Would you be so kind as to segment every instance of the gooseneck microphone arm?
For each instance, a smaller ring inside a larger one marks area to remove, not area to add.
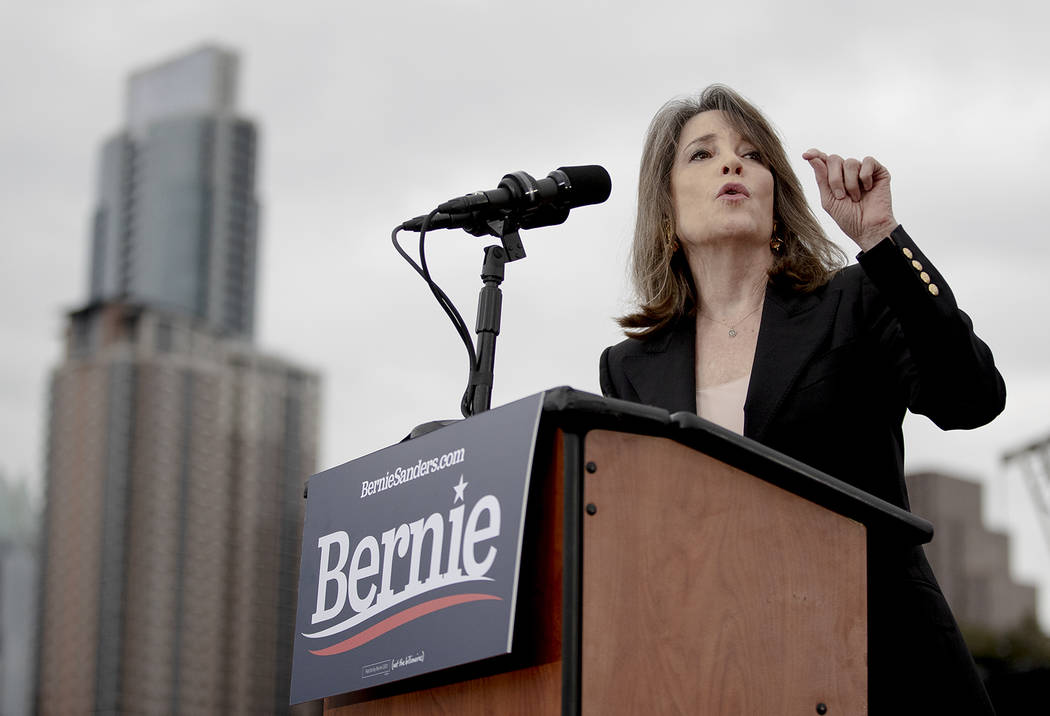
[[[472,372],[467,391],[471,404],[471,414],[477,414],[490,409],[494,372],[496,339],[500,332],[501,320],[502,293],[499,287],[504,280],[504,264],[526,257],[516,226],[509,219],[497,222],[492,222],[494,231],[498,233],[504,246],[490,245],[485,248],[481,277],[484,285],[480,290],[475,331],[478,337],[476,369]]]
[[[427,283],[439,304],[451,320],[467,349],[470,367],[467,386],[461,401],[461,412],[464,418],[490,409],[494,372],[496,338],[499,334],[501,325],[502,292],[499,287],[504,278],[504,264],[526,257],[516,223],[510,218],[486,222],[486,227],[491,234],[500,238],[502,245],[490,245],[485,248],[481,276],[483,283],[479,296],[475,330],[478,339],[476,351],[463,318],[446,294],[431,278],[425,257],[424,239],[435,211],[421,221],[419,252],[420,260],[418,264],[406,253],[397,240],[397,234],[404,226],[395,227],[391,236],[392,243],[398,252]],[[415,428],[406,440],[442,426],[448,421],[434,421]]]
[[[595,166],[561,167],[538,181],[523,171],[505,175],[496,189],[472,193],[446,201],[429,214],[408,220],[395,228],[391,238],[396,249],[424,279],[459,333],[467,348],[470,364],[468,383],[461,402],[461,411],[465,418],[490,409],[494,376],[495,348],[501,325],[502,294],[500,286],[504,279],[504,264],[526,257],[518,230],[564,223],[572,208],[604,202],[611,192],[611,179],[604,167]],[[424,250],[424,239],[428,230],[459,227],[476,236],[493,236],[499,238],[502,245],[485,246],[475,331],[478,338],[476,352],[462,317],[449,298],[430,277]],[[419,265],[404,251],[396,239],[400,230],[419,231]],[[436,422],[417,427],[410,437],[418,436],[421,429],[441,426]]]

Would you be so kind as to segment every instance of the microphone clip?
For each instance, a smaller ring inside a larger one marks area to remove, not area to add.
[[[504,218],[485,221],[483,226],[479,224],[466,230],[473,235],[480,236],[490,235],[500,239],[506,254],[505,262],[515,261],[527,257],[519,233],[519,222],[512,217],[508,216]]]

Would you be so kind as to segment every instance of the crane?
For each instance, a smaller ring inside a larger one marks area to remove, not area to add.
[[[1020,464],[1022,476],[1031,495],[1039,523],[1047,545],[1050,549],[1050,435],[1041,439],[1004,453],[1001,460],[1005,465]]]

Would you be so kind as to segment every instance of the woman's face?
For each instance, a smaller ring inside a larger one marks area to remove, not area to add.
[[[721,111],[713,110],[694,115],[682,128],[671,172],[671,197],[674,210],[677,236],[686,247],[722,240],[768,242],[772,234],[774,181],[757,148],[730,125]]]

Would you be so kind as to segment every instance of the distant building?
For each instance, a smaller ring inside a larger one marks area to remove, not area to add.
[[[17,485],[7,481],[0,473],[0,716],[28,716],[32,711],[33,660],[36,614],[37,544],[37,511],[24,483]]]
[[[316,470],[320,379],[313,373],[252,346],[255,273],[254,128],[233,116],[234,55],[221,49],[205,48],[130,78],[127,129],[103,147],[99,208],[94,225],[89,303],[69,315],[65,359],[51,377],[36,703],[39,713],[276,713],[287,712],[305,479]]]
[[[982,522],[982,486],[976,483],[937,473],[917,473],[906,476],[912,511],[932,522],[935,528],[935,537],[924,549],[957,620],[961,623],[1001,631],[1017,626],[1023,616],[1035,613],[1037,596],[1035,587],[1015,582],[1010,574],[1009,561],[1009,536],[987,529]]]
[[[236,115],[237,58],[233,53],[214,47],[206,47],[131,76],[128,87],[125,128],[103,144],[98,175],[98,201],[92,228],[90,287],[90,301],[121,299],[164,307],[202,318],[225,335],[253,336],[255,300],[259,209],[255,193],[257,133],[254,123]]]

